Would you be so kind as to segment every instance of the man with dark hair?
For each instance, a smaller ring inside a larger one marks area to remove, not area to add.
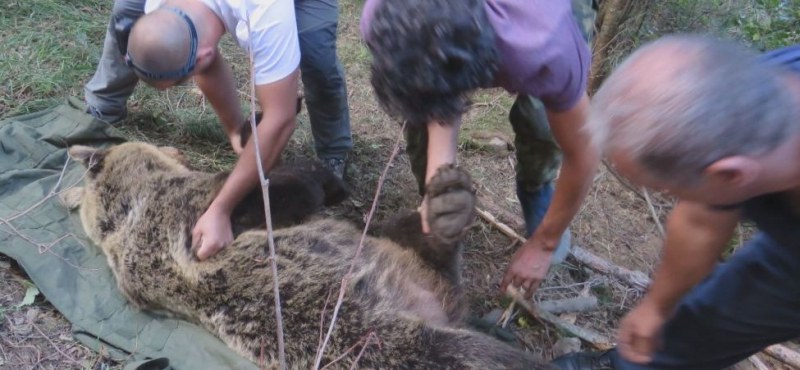
[[[560,263],[566,258],[570,247],[569,223],[578,211],[591,183],[599,161],[599,155],[589,143],[589,136],[582,130],[588,106],[586,84],[591,57],[587,43],[593,27],[595,10],[590,0],[510,0],[366,0],[361,21],[361,31],[373,55],[371,81],[381,105],[389,114],[407,121],[407,148],[421,196],[425,194],[425,185],[439,165],[455,162],[457,139],[461,116],[468,107],[468,95],[480,88],[501,87],[517,96],[508,116],[514,130],[518,162],[517,171],[517,192],[525,218],[528,240],[516,252],[501,283],[502,291],[509,285],[522,288],[529,298],[545,277],[552,263]],[[560,167],[560,175],[555,188],[553,182]]]
[[[287,3],[286,14],[282,14],[281,24],[294,24],[296,28],[291,39],[282,38],[289,33],[268,35],[274,39],[283,39],[279,44],[261,37],[254,46],[258,49],[270,48],[280,57],[286,49],[293,49],[299,42],[301,75],[316,152],[322,163],[331,169],[341,178],[344,173],[346,157],[352,147],[346,86],[343,69],[336,52],[336,37],[338,21],[338,0],[295,0]],[[99,119],[113,124],[123,121],[127,115],[126,103],[140,79],[155,87],[165,88],[176,85],[191,76],[187,73],[171,78],[162,74],[148,74],[146,70],[137,68],[137,64],[127,65],[124,57],[127,52],[128,34],[133,23],[145,13],[145,0],[115,0],[110,24],[106,34],[102,55],[94,75],[84,88],[88,112]],[[203,84],[204,77],[195,80],[216,111],[233,147],[239,153],[239,127],[243,121],[236,96],[232,79],[226,76],[231,74],[224,58],[215,51],[214,59],[219,66],[221,80],[214,84]],[[247,47],[243,15],[230,13],[224,9],[242,10],[249,9],[244,5],[228,5],[252,3],[250,9],[255,20],[262,17],[256,13],[260,8],[269,8],[285,0],[237,2],[213,0],[201,0],[201,4],[212,10],[223,24],[223,31],[228,30],[241,46]],[[172,40],[172,45],[161,42],[163,53],[151,62],[176,66],[183,65],[186,59],[178,61],[170,59],[180,57],[176,51],[187,51],[186,47],[175,49],[176,45],[188,45],[190,35],[184,23],[178,32],[155,34],[156,27],[152,36],[164,37]],[[265,25],[254,21],[254,35],[265,35]],[[183,22],[178,18],[165,16],[168,22]],[[206,30],[199,23],[197,31],[200,35]],[[183,1],[166,1],[180,7]],[[222,92],[213,92],[217,87],[222,87]]]
[[[654,273],[652,285],[637,306],[622,320],[618,335],[618,348],[607,352],[569,354],[553,361],[563,369],[726,369],[770,345],[800,337],[800,167],[797,160],[800,155],[800,45],[772,51],[760,56],[731,42],[696,36],[670,36],[650,43],[636,50],[608,77],[594,97],[587,126],[596,143],[624,176],[643,186],[664,190],[680,199],[669,216],[663,256]],[[760,231],[723,263],[718,263],[740,220],[752,220]]]

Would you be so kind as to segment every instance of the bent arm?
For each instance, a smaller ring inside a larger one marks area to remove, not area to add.
[[[231,68],[220,53],[218,53],[211,65],[202,73],[194,77],[196,83],[215,111],[222,125],[225,132],[229,137],[234,134],[238,133],[243,118]]]
[[[559,178],[556,184],[552,202],[532,238],[542,241],[546,250],[555,251],[561,236],[580,209],[582,203],[592,184],[595,172],[600,161],[600,154],[598,149],[591,145],[589,134],[583,130],[587,117],[589,102],[589,97],[585,94],[572,109],[562,112],[548,111],[548,118],[553,134],[563,153],[563,158]]]
[[[273,83],[256,86],[256,95],[258,99],[263,113],[262,118],[257,128],[257,135],[251,136],[246,145],[233,170],[209,209],[230,214],[235,206],[254,188],[260,183],[254,146],[253,137],[258,137],[262,164],[266,173],[276,164],[294,129],[296,106],[296,99],[298,80],[298,72],[296,71],[286,77]]]
[[[427,161],[426,169],[425,181],[426,185],[435,174],[437,169],[443,165],[454,163],[456,158],[458,135],[460,127],[460,119],[456,119],[451,122],[444,124],[434,121],[427,124],[428,136]]]
[[[656,269],[652,284],[642,301],[655,305],[661,313],[669,314],[683,296],[693,287],[710,274],[731,237],[741,216],[740,211],[717,211],[709,209],[707,205],[686,201],[680,201],[670,214],[666,227],[667,234],[662,259]]]

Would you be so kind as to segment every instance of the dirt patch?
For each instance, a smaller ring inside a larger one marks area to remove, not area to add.
[[[10,258],[0,255],[0,369],[5,370],[34,369],[120,369],[121,366],[84,346],[72,338],[71,324],[40,294],[33,296],[37,291],[29,281],[24,272]]]

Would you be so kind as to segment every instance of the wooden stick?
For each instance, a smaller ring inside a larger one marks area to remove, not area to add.
[[[772,345],[766,348],[763,352],[780,361],[796,369],[800,369],[800,356],[797,352],[790,349],[785,346],[780,344],[775,344],[777,345]]]
[[[575,325],[562,320],[553,314],[532,306],[515,287],[509,286],[507,289],[508,294],[513,298],[515,302],[521,306],[530,314],[535,318],[539,320],[553,325],[559,329],[567,332],[589,343],[594,347],[601,350],[612,348],[614,346],[609,339],[596,331]]]
[[[648,276],[638,271],[633,271],[614,264],[594,254],[583,248],[576,246],[572,246],[570,253],[578,262],[607,275],[611,275],[628,284],[640,290],[646,290],[650,283],[650,280]],[[508,226],[498,221],[495,217],[484,210],[475,208],[479,216],[494,226],[500,231],[511,238],[516,239],[522,242],[527,241],[524,238]]]
[[[591,295],[555,300],[543,301],[538,303],[537,306],[540,310],[554,314],[570,312],[585,312],[595,310],[598,306],[598,301],[596,297]]]
[[[251,78],[250,85],[251,89],[250,104],[251,109],[250,118],[251,135],[253,139],[259,177],[262,190],[262,196],[264,205],[266,221],[271,270],[273,277],[273,289],[277,330],[278,353],[279,365],[281,370],[287,370],[285,355],[284,335],[279,287],[279,279],[273,234],[270,206],[268,189],[269,187],[269,181],[266,176],[263,168],[255,118],[256,111],[254,99],[255,95],[255,78],[252,35],[250,32],[250,23],[249,14],[247,14],[247,24],[249,48],[250,70]]]
[[[507,236],[511,238],[516,239],[523,243],[527,240],[521,236],[517,233],[509,226],[497,220],[493,215],[482,209],[476,207],[476,211],[478,215],[488,222],[494,226],[500,231]]]
[[[647,289],[651,282],[650,278],[645,274],[639,271],[630,270],[612,263],[592,253],[585,249],[578,246],[573,246],[570,252],[576,261],[601,273],[613,276],[618,279],[642,291]]]
[[[509,226],[513,229],[518,230],[524,230],[525,224],[522,218],[518,217],[517,213],[511,211],[494,203],[492,199],[485,192],[479,191],[477,195],[479,207],[482,207],[485,211],[494,215],[497,220]]]
[[[657,226],[661,236],[663,240],[666,235],[663,225],[661,223],[657,213],[653,205],[647,189],[642,186],[642,193],[644,197],[650,211],[652,217]]]

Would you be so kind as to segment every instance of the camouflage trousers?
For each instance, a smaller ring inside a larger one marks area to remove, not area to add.
[[[527,191],[535,191],[554,179],[560,167],[562,156],[561,151],[551,132],[544,106],[541,101],[529,95],[519,94],[509,112],[509,120],[515,134],[516,155],[518,163],[516,173],[518,186]],[[405,137],[413,174],[417,180],[419,193],[424,194],[428,139],[427,134],[427,129],[423,124],[417,128],[410,128],[405,131]],[[573,15],[589,46],[594,35],[594,27],[597,8],[595,0],[572,0]]]

